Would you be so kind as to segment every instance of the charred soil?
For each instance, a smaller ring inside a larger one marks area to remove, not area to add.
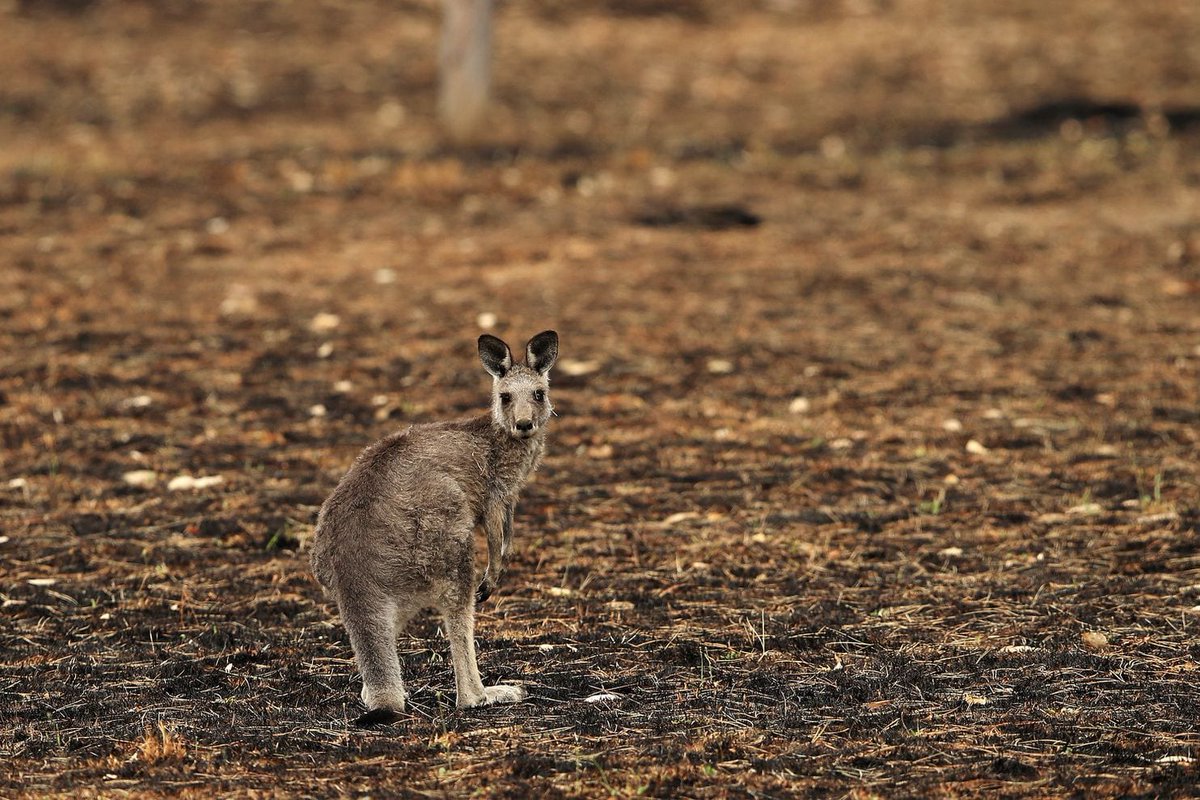
[[[1172,2],[508,2],[498,9],[494,109],[478,144],[454,150],[433,124],[437,2],[368,2],[216,3],[18,2],[0,7],[0,454],[0,795],[13,796],[393,795],[742,797],[839,796],[1173,796],[1195,791],[1200,702],[1200,129],[1200,10]],[[479,413],[489,386],[473,350],[481,328],[515,341],[551,326],[563,336],[547,459],[518,507],[515,560],[477,625],[484,681],[519,681],[531,698],[515,706],[456,711],[447,648],[434,616],[421,617],[400,641],[413,707],[402,721],[362,732],[350,644],[308,570],[305,547],[318,507],[363,445],[408,423]]]

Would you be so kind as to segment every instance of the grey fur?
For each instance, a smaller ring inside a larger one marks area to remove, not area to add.
[[[512,540],[512,515],[520,491],[541,460],[551,409],[547,374],[557,356],[558,336],[548,330],[531,339],[526,352],[537,368],[514,363],[508,346],[493,336],[480,336],[480,359],[493,377],[491,414],[458,421],[416,425],[380,440],[363,451],[320,510],[311,550],[312,571],[338,606],[364,680],[362,698],[369,711],[403,711],[406,698],[395,637],[419,609],[432,605],[442,613],[451,649],[459,707],[523,700],[524,689],[511,685],[482,686],[474,650],[474,609],[495,589],[504,572]],[[488,564],[481,583],[476,587],[474,529],[482,524],[488,540]],[[368,713],[363,719],[389,718],[388,714]]]

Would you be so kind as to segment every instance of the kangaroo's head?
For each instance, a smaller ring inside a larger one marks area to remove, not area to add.
[[[497,337],[486,334],[480,336],[478,342],[480,358],[487,372],[493,376],[492,419],[497,427],[515,438],[528,439],[542,431],[552,412],[549,395],[548,373],[557,359],[559,342],[557,332],[550,330],[537,334],[526,344],[526,361],[524,365],[515,363],[509,346]]]

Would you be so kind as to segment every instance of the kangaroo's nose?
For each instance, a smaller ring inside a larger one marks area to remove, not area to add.
[[[533,429],[533,424],[532,420],[519,420],[514,424],[518,430],[523,432],[527,432]]]

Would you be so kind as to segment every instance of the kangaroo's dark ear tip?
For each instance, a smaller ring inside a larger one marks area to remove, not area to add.
[[[370,728],[379,725],[391,724],[402,719],[402,715],[398,712],[389,708],[379,708],[366,712],[355,719],[353,723],[356,727],[365,728]]]

